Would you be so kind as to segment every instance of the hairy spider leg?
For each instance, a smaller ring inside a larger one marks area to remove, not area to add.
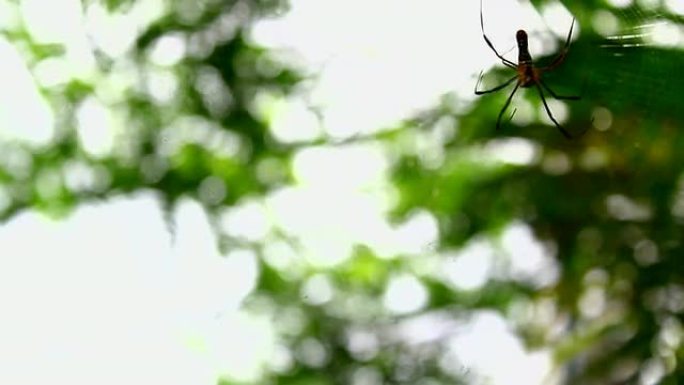
[[[542,79],[539,79],[539,83],[543,86],[543,88],[547,90],[555,99],[560,100],[580,100],[582,96],[578,95],[574,95],[570,96],[564,95],[559,95],[554,92]]]
[[[559,66],[565,59],[569,48],[569,44],[571,39],[574,27],[575,19],[573,18],[569,32],[562,50],[552,62],[548,65],[544,67],[538,69],[543,72],[552,70]]]
[[[562,126],[559,124],[553,115],[547,103],[542,90],[541,86],[537,83],[538,84],[535,84],[544,106],[548,116],[559,129],[566,138],[571,139],[572,139],[572,135]]]
[[[489,39],[486,35],[484,31],[483,19],[482,4],[482,0],[480,0],[480,17],[482,34],[484,39],[486,43],[500,60],[501,60],[503,64],[510,68],[515,69],[516,67],[515,63],[505,58],[500,54],[498,52],[493,45]]]
[[[480,95],[495,92],[507,86],[512,82],[517,79],[518,79],[518,75],[514,76],[502,84],[493,88],[492,89],[479,91],[478,88],[481,83],[482,77],[483,72],[481,71],[479,76],[478,77],[478,81],[475,86],[475,90],[474,91],[476,95]]]
[[[521,83],[517,82],[513,90],[507,99],[502,109],[501,110],[497,119],[496,129],[499,130],[502,117],[507,109],[511,102],[513,97],[518,89],[521,85]]]

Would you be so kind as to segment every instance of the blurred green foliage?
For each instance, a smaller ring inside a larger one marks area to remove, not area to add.
[[[396,180],[403,185],[403,213],[419,205],[427,208],[446,224],[442,240],[445,245],[459,245],[476,234],[493,231],[508,221],[524,218],[540,239],[553,243],[562,274],[552,292],[561,310],[573,320],[565,336],[545,342],[557,347],[557,361],[570,365],[565,384],[641,384],[647,371],[662,367],[662,378],[656,375],[656,383],[673,384],[682,382],[681,356],[682,270],[679,258],[684,255],[684,220],[681,209],[684,158],[680,150],[683,144],[684,98],[678,95],[684,85],[678,73],[684,62],[682,47],[660,47],[648,42],[651,27],[666,20],[680,24],[681,18],[658,7],[658,12],[641,8],[637,1],[625,9],[611,8],[599,1],[566,2],[566,6],[579,17],[582,34],[571,46],[567,62],[548,77],[549,86],[565,91],[587,83],[582,101],[566,103],[571,112],[566,125],[570,132],[581,132],[591,121],[597,107],[609,109],[613,119],[609,130],[601,131],[593,127],[584,137],[567,142],[554,127],[532,124],[521,128],[509,123],[501,132],[494,132],[495,118],[507,94],[483,98],[473,110],[460,117],[462,132],[448,145],[451,155],[440,170],[425,170],[419,162],[409,161],[397,170]],[[532,166],[502,167],[496,174],[474,161],[460,170],[470,176],[449,175],[450,161],[455,163],[472,144],[489,141],[491,137],[527,137],[539,144],[539,158]],[[608,12],[619,21],[620,30],[611,40],[600,36],[590,27],[601,22],[601,12]],[[580,303],[591,290],[597,289],[606,299],[599,315],[582,314]],[[467,228],[452,219],[455,214],[466,217]],[[452,114],[446,107],[435,115]],[[554,169],[559,158],[566,167]],[[521,334],[532,337],[535,331],[527,330]],[[532,1],[542,9],[546,1]],[[445,197],[446,204],[430,196]],[[509,70],[501,69],[501,80]],[[540,299],[546,292],[531,295]],[[532,92],[528,100],[539,99]]]
[[[392,183],[399,195],[391,217],[398,223],[420,209],[428,211],[438,221],[440,234],[437,250],[457,249],[480,236],[496,238],[514,220],[527,224],[552,253],[561,268],[557,283],[541,290],[533,284],[499,277],[476,291],[459,291],[430,276],[419,277],[430,297],[423,314],[442,312],[453,318],[465,317],[476,309],[492,309],[509,316],[512,303],[553,299],[557,305],[557,321],[567,320],[567,332],[553,337],[532,322],[515,322],[530,347],[551,346],[559,366],[567,365],[565,384],[634,384],[648,365],[663,365],[663,385],[682,382],[681,320],[684,309],[684,269],[677,258],[684,255],[684,135],[682,49],[649,45],[633,47],[598,35],[591,26],[600,11],[612,12],[625,35],[658,17],[681,23],[681,16],[641,9],[637,3],[622,9],[612,9],[602,1],[564,1],[582,27],[581,36],[572,44],[567,62],[548,78],[549,86],[566,92],[587,83],[582,101],[567,104],[570,114],[565,127],[576,133],[591,125],[597,106],[610,111],[612,126],[603,132],[594,128],[580,138],[569,142],[553,127],[536,122],[520,128],[508,123],[498,133],[493,127],[506,93],[484,96],[467,111],[455,109],[447,97],[441,105],[370,139],[391,147],[434,131],[446,121],[458,122],[458,133],[443,144],[444,162],[437,168],[427,166],[418,154],[402,154],[392,167]],[[268,120],[255,111],[255,97],[262,90],[288,95],[304,77],[248,38],[252,21],[288,10],[284,1],[197,1],[198,15],[191,21],[181,17],[183,1],[171,1],[166,14],[140,35],[135,44],[136,69],[144,84],[148,53],[159,39],[175,32],[203,47],[202,53],[187,56],[172,69],[179,83],[172,102],[162,106],[140,87],[127,88],[123,105],[115,105],[136,127],[126,156],[94,157],[81,149],[74,126],[76,108],[97,91],[94,85],[78,79],[43,91],[58,114],[59,138],[47,148],[37,150],[16,145],[32,155],[29,176],[19,178],[9,170],[0,169],[0,181],[13,198],[1,217],[7,220],[26,208],[37,208],[56,215],[66,215],[76,204],[145,189],[157,191],[168,215],[181,197],[196,197],[213,214],[248,197],[260,197],[292,181],[289,166],[297,146],[280,144],[270,135]],[[408,261],[383,259],[366,246],[358,246],[349,260],[328,274],[339,295],[323,307],[302,302],[302,285],[313,272],[291,276],[262,261],[258,286],[253,297],[268,300],[276,314],[300,313],[302,329],[279,337],[292,349],[315,340],[327,354],[321,362],[296,361],[286,372],[268,372],[259,384],[347,384],[355,370],[372,369],[387,384],[451,384],[468,381],[467,370],[456,370],[444,362],[444,346],[436,342],[415,347],[387,335],[402,320],[383,309],[380,298],[391,275],[412,270]],[[225,134],[219,143],[237,143],[237,151],[227,154],[205,145],[201,131],[196,142],[184,143],[167,156],[160,149],[170,144],[164,129],[180,116],[191,117],[190,128],[212,124]],[[484,146],[499,144],[511,137],[522,138],[535,146],[535,160],[518,166],[491,159]],[[75,160],[95,169],[99,187],[81,190],[67,189],[59,171]],[[213,74],[229,92],[230,104],[213,108],[198,84],[200,74]],[[58,47],[33,44],[28,34],[17,33],[9,37],[30,46],[31,62],[63,54]],[[348,334],[359,331],[377,338],[378,352],[351,351]],[[606,301],[598,315],[585,315],[578,305],[590,290],[598,290]],[[227,189],[210,200],[198,191],[209,176],[217,177]],[[226,15],[234,15],[230,31],[215,37],[211,29]],[[50,191],[36,187],[47,172],[59,178]],[[133,1],[104,1],[110,10],[123,11]],[[106,74],[115,58],[101,57],[101,71]],[[265,178],[259,170],[267,164],[276,178]],[[535,94],[528,91],[525,97],[539,107]],[[221,246],[230,247],[234,242],[225,235]],[[504,77],[504,68],[487,75]],[[534,6],[543,7],[546,1],[534,0]],[[261,253],[264,245],[249,245]],[[237,384],[226,378],[222,385]]]

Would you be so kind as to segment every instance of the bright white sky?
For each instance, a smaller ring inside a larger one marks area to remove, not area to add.
[[[36,213],[25,213],[0,226],[0,303],[4,304],[0,333],[0,384],[213,384],[222,373],[246,380],[257,378],[261,368],[273,359],[276,342],[270,322],[240,310],[240,302],[252,290],[257,272],[253,253],[242,249],[221,257],[206,217],[197,203],[185,202],[176,213],[177,233],[173,244],[151,192],[82,207],[64,221],[53,222]],[[496,62],[480,36],[478,1],[429,0],[373,1],[293,0],[292,12],[282,19],[258,23],[253,37],[264,46],[295,49],[312,71],[320,74],[309,101],[324,109],[324,126],[318,128],[299,98],[288,99],[274,120],[274,134],[284,141],[306,139],[292,126],[301,126],[310,138],[323,132],[334,137],[345,137],[389,127],[418,109],[431,106],[446,92],[454,91],[470,99],[476,74]],[[428,213],[417,213],[402,226],[390,226],[383,217],[390,201],[386,188],[387,154],[379,147],[370,145],[333,149],[321,148],[304,150],[295,158],[294,169],[299,184],[276,192],[262,202],[251,202],[228,212],[221,224],[251,241],[263,239],[274,225],[287,229],[302,240],[303,255],[289,255],[274,244],[268,261],[275,266],[302,263],[323,267],[344,261],[353,242],[364,242],[386,256],[401,252],[419,254],[430,250],[438,235],[435,221]],[[128,16],[109,17],[99,6],[83,10],[77,0],[23,0],[19,14],[0,0],[4,25],[9,29],[23,17],[38,41],[63,43],[67,48],[67,58],[39,63],[35,77],[42,85],[57,84],[69,77],[103,81],[97,96],[105,102],[115,100],[126,76],[101,79],[92,65],[88,43],[116,56],[126,51],[137,31],[163,10],[162,0],[141,0]],[[454,333],[452,347],[459,360],[496,384],[539,384],[551,365],[548,354],[527,355],[500,317],[488,313],[475,318],[463,334]],[[0,94],[0,136],[41,146],[51,139],[53,118],[16,49],[0,38],[2,88]],[[495,272],[491,261],[492,243],[477,241],[436,267],[450,284],[462,288],[478,288]],[[121,123],[103,102],[92,98],[79,111],[79,132],[84,148],[96,157],[112,152],[113,133]],[[553,280],[553,268],[525,225],[513,225],[500,245],[511,256],[514,280],[543,272]],[[485,1],[486,28],[491,38],[504,51],[511,47],[518,20],[535,20],[528,8],[507,0]],[[389,310],[402,314],[425,306],[425,290],[412,274],[393,278],[382,301]],[[176,36],[167,38],[152,58],[158,65],[173,65],[186,49]],[[529,143],[517,141],[506,147],[511,151],[506,160],[528,162],[534,151]],[[173,78],[162,71],[156,96],[161,104],[173,89]],[[570,18],[557,7],[547,13],[560,35]],[[309,281],[311,294],[331,291],[323,275]],[[26,153],[0,159],[26,168]],[[324,303],[331,296],[322,294],[310,300]],[[505,361],[516,365],[502,371],[499,364]]]

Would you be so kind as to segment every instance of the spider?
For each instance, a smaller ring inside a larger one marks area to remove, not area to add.
[[[491,89],[479,91],[478,88],[482,80],[482,71],[480,74],[477,82],[475,86],[475,95],[481,95],[496,92],[504,88],[517,79],[516,85],[503,106],[498,116],[496,127],[497,131],[500,127],[502,117],[509,106],[514,95],[519,87],[526,88],[534,86],[537,90],[542,101],[548,116],[566,138],[570,139],[574,138],[564,127],[559,124],[553,115],[548,105],[543,92],[542,87],[552,95],[556,100],[579,100],[581,96],[565,96],[556,94],[542,79],[542,75],[546,72],[552,71],[564,62],[572,35],[575,20],[574,17],[569,32],[564,45],[561,51],[549,65],[542,67],[536,67],[528,50],[528,37],[526,31],[522,30],[518,30],[516,34],[516,39],[519,53],[517,65],[513,62],[503,57],[495,48],[492,43],[486,35],[484,31],[482,8],[482,1],[480,1],[480,17],[482,34],[486,43],[505,66],[515,70],[517,74],[502,84]]]

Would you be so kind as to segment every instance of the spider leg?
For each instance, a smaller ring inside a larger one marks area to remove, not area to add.
[[[568,140],[573,138],[571,134],[564,128],[559,124],[553,115],[547,103],[543,93],[542,89],[538,83],[534,83],[538,91],[546,111],[549,117],[556,126]]]
[[[497,122],[496,125],[496,129],[499,130],[502,117],[510,104],[514,95],[518,89],[521,84],[520,82],[517,82],[513,90],[507,99],[498,116]]]
[[[482,34],[486,43],[492,50],[495,54],[502,62],[505,65],[510,68],[515,69],[517,68],[516,64],[500,55],[484,32],[483,20],[482,5],[482,0],[480,0],[480,17]]]
[[[512,120],[514,116],[517,111],[517,108],[515,108],[509,118],[509,122],[512,121]]]
[[[478,78],[478,81],[475,86],[475,90],[474,91],[476,95],[480,95],[495,92],[507,86],[512,82],[518,77],[517,75],[508,80],[504,83],[489,90],[478,91],[478,86],[480,85],[482,78],[482,72],[480,72],[480,74]]]
[[[577,100],[581,99],[581,95],[573,96],[565,96],[556,94],[543,80],[539,79],[537,80],[540,82],[544,89],[546,89],[555,99],[562,100]]]
[[[563,48],[557,57],[547,66],[538,68],[541,72],[552,70],[559,66],[564,61],[569,49],[569,45],[574,27],[575,19],[573,18],[571,26]]]

